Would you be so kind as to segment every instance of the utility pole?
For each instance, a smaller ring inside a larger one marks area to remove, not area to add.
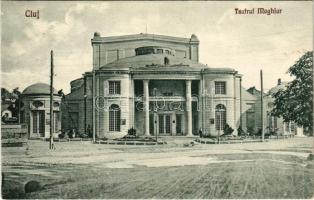
[[[243,129],[242,124],[242,120],[243,122],[242,117],[242,77],[240,77],[240,123],[241,129]]]
[[[54,93],[53,88],[53,78],[54,74],[53,57],[53,50],[51,50],[51,65],[50,82],[50,136],[49,149],[53,149],[54,148],[53,139],[53,91]]]
[[[309,158],[310,160],[314,160],[314,126],[313,128],[314,124],[314,113],[312,109],[312,117],[313,121],[312,132],[313,144],[312,148],[312,152],[309,156]],[[312,77],[314,77],[314,66],[312,66],[313,68]],[[313,107],[312,107],[314,110],[314,100],[313,103]],[[313,87],[314,85],[314,81],[312,81]],[[313,100],[314,98],[314,92],[313,94]],[[314,17],[314,14],[313,15]]]
[[[261,91],[261,98],[260,96],[261,100],[261,125],[262,139],[262,143],[264,140],[264,113],[263,98],[263,73],[261,69],[260,71],[260,75]]]

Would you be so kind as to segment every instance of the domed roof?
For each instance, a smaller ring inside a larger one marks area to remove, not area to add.
[[[24,95],[40,95],[38,94],[45,95],[49,95],[50,93],[50,85],[45,83],[36,83],[34,84],[33,84],[24,89],[25,90],[21,93]],[[55,95],[58,95],[58,93],[54,88],[53,90]]]

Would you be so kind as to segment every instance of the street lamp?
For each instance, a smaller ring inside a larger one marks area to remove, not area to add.
[[[156,144],[157,142],[158,137],[157,135],[158,131],[157,133],[157,101],[156,97],[157,93],[157,88],[154,88],[153,91],[154,96],[155,100],[154,105],[154,122],[155,126],[154,131],[155,129]]]

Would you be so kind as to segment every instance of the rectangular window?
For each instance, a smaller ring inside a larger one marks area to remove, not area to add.
[[[226,94],[226,82],[222,81],[216,81],[215,84],[215,94]]]
[[[24,111],[21,111],[20,114],[20,123],[25,123],[25,120]]]
[[[274,117],[274,129],[277,129],[277,117]]]
[[[252,103],[248,103],[246,104],[249,109],[248,108],[247,112],[255,112],[255,105]]]
[[[33,133],[38,133],[38,112],[37,111],[33,111],[32,113],[33,123]]]
[[[121,86],[120,81],[109,81],[109,94],[121,94]]]
[[[290,124],[291,132],[295,132],[295,123],[294,122],[290,122]]]
[[[288,132],[289,132],[289,122],[285,122],[285,131]]]

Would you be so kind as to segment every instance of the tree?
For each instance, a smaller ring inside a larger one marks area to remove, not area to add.
[[[21,104],[22,103],[20,97],[21,99],[21,92],[20,92],[18,87],[14,88],[11,94],[13,101],[14,101],[13,104],[11,104],[12,115],[15,117],[19,117],[20,108]]]
[[[18,87],[14,89],[10,92],[6,89],[5,88],[1,88],[1,96],[2,104],[9,104],[8,110],[12,111],[12,116],[14,117],[18,117],[19,113],[19,108],[21,101],[20,103],[21,92],[20,92]]]
[[[302,126],[306,129],[313,130],[313,51],[309,52],[306,52],[294,65],[289,68],[288,73],[295,78],[290,82],[286,85],[285,89],[281,89],[272,95],[275,99],[274,103],[274,107],[272,111],[272,115],[278,117],[282,117],[285,122],[294,121],[297,125]]]
[[[1,88],[1,99],[3,103],[6,99],[10,99],[11,95],[11,93],[5,88]]]

